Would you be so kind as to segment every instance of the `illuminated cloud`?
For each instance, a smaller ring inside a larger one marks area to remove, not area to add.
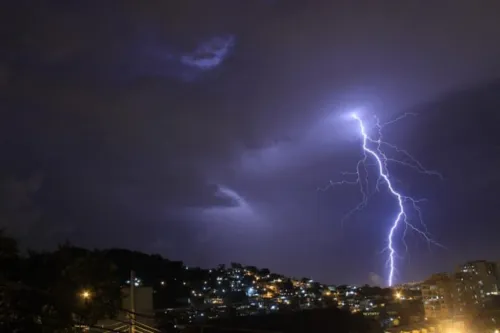
[[[226,206],[216,206],[202,209],[200,216],[208,221],[231,223],[249,223],[256,222],[260,220],[259,216],[249,202],[235,191],[225,186],[219,185],[218,191],[216,192],[216,196],[229,199],[232,205]]]
[[[196,221],[200,221],[211,224],[222,224],[233,227],[248,226],[254,226],[261,225],[263,219],[263,215],[260,208],[256,206],[234,190],[224,185],[217,185],[217,188],[213,195],[217,200],[218,204],[212,204],[207,206],[189,207],[174,215],[178,218]]]
[[[243,197],[242,197],[236,192],[235,191],[223,186],[219,186],[217,191],[215,195],[218,197],[229,199],[234,203],[236,207],[244,207],[248,208],[248,204]]]
[[[235,36],[228,36],[224,37],[219,36],[208,39],[197,46],[194,52],[183,55],[180,59],[183,64],[203,70],[208,70],[213,69],[221,64],[227,57],[230,53],[234,45]]]
[[[341,148],[349,140],[357,140],[359,135],[355,124],[348,123],[348,126],[343,125],[346,123],[341,116],[342,110],[332,108],[327,117],[323,117],[306,127],[303,132],[295,136],[293,140],[276,142],[271,145],[243,151],[238,160],[238,166],[245,173],[256,175],[268,174],[267,175],[292,169],[296,170],[313,164],[322,159],[325,155],[330,154],[333,150]]]

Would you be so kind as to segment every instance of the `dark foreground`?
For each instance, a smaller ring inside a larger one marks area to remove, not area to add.
[[[348,312],[335,309],[318,309],[291,313],[280,313],[262,316],[244,317],[237,317],[228,319],[212,321],[206,325],[188,328],[183,332],[190,333],[217,333],[248,332],[263,333],[265,332],[300,333],[312,332],[317,333],[329,332],[342,333],[342,332],[359,333],[369,332],[374,333],[381,333],[382,331],[378,323],[367,319],[361,315],[353,315]]]

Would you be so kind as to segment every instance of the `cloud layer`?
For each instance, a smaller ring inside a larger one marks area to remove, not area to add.
[[[459,107],[451,102],[441,109],[426,104],[448,91],[496,78],[500,72],[500,48],[496,32],[500,30],[497,1],[455,1],[453,7],[435,4],[430,12],[426,4],[376,4],[365,0],[344,3],[285,1],[187,1],[177,4],[161,1],[145,4],[137,1],[35,4],[11,2],[0,15],[4,43],[0,55],[0,95],[2,99],[0,134],[6,179],[30,183],[33,175],[44,173],[40,189],[28,193],[39,215],[25,227],[5,222],[20,235],[30,226],[39,237],[23,237],[26,244],[45,247],[67,238],[86,246],[127,246],[205,265],[234,261],[266,266],[292,274],[315,275],[331,281],[365,281],[369,271],[383,276],[383,256],[377,255],[383,246],[384,221],[392,206],[382,199],[368,213],[359,215],[343,230],[338,222],[359,197],[354,187],[318,195],[315,189],[353,167],[360,153],[357,133],[342,118],[347,111],[358,107],[387,119],[412,108],[422,113],[418,119],[403,122],[388,130],[387,137],[415,153],[427,165],[452,171],[460,154],[447,162],[438,157],[452,151],[454,133],[464,133],[465,128],[451,126],[450,116],[463,125],[474,115],[476,104],[495,105],[491,98],[473,94],[469,107],[461,105],[463,117],[454,117]],[[406,188],[439,199],[440,184],[424,189],[411,176],[402,180]],[[333,271],[324,267],[342,267],[355,260],[363,264],[347,272]],[[436,205],[428,207],[432,224],[441,224]],[[404,279],[418,270],[409,268],[400,273]],[[480,188],[490,180],[470,180]],[[351,246],[359,237],[364,240],[357,249]],[[347,260],[342,254],[347,250],[351,254]]]

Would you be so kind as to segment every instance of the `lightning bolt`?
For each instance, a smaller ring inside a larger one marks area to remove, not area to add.
[[[443,179],[442,175],[435,171],[425,169],[424,166],[405,150],[401,149],[394,145],[383,141],[382,130],[384,127],[400,120],[411,114],[405,114],[385,124],[381,124],[378,118],[376,118],[375,127],[377,130],[377,138],[375,139],[369,136],[364,123],[358,114],[354,113],[350,116],[358,123],[362,142],[363,158],[358,161],[355,172],[345,172],[341,175],[348,176],[355,176],[356,178],[352,180],[344,180],[336,182],[330,181],[326,187],[318,189],[324,191],[331,187],[338,185],[359,185],[362,196],[360,203],[347,213],[342,222],[356,212],[366,207],[370,194],[368,172],[367,166],[369,157],[373,159],[378,176],[375,186],[376,191],[380,190],[379,185],[385,184],[389,192],[394,198],[398,204],[398,212],[390,227],[387,237],[387,245],[388,257],[387,262],[389,269],[387,276],[387,285],[392,286],[394,281],[394,277],[396,272],[396,261],[397,253],[394,243],[394,236],[399,226],[404,223],[403,243],[408,250],[404,237],[408,229],[412,230],[424,238],[429,244],[433,244],[443,247],[442,245],[431,239],[422,218],[422,213],[418,204],[426,199],[417,199],[404,195],[395,188],[391,179],[388,168],[389,163],[396,163],[413,169],[420,173],[436,176]],[[421,225],[423,226],[424,230],[419,229],[418,227],[411,223],[408,208],[412,209],[416,214]],[[383,147],[391,149],[400,155],[405,156],[403,160],[388,157],[384,152]]]

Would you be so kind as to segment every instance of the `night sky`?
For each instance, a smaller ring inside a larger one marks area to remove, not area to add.
[[[355,214],[342,225],[341,220],[361,199],[358,186],[335,187],[323,192],[316,189],[343,178],[342,172],[354,170],[361,155],[360,136],[355,124],[344,115],[359,109],[366,117],[378,116],[384,123],[406,112],[417,113],[385,128],[384,139],[409,151],[427,167],[442,172],[444,179],[422,175],[393,163],[389,167],[397,188],[406,194],[429,199],[421,207],[431,237],[447,248],[430,246],[415,233],[407,232],[408,254],[401,239],[404,230],[399,228],[396,245],[400,253],[396,282],[419,280],[434,272],[451,271],[458,263],[473,259],[500,259],[500,221],[498,188],[500,184],[500,1],[472,1],[233,1],[14,1],[2,5],[0,63],[0,177],[1,181],[0,224],[29,248],[51,248],[66,240],[84,247],[126,247],[205,267],[233,261],[267,268],[279,273],[308,277],[328,283],[382,283],[386,277],[385,237],[397,207],[384,186],[371,197],[366,210]]]

